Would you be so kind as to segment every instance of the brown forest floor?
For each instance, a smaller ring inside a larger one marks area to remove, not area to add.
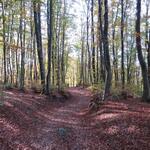
[[[116,101],[107,101],[101,106],[99,111],[95,113],[89,114],[86,113],[87,109],[90,99],[91,95],[89,91],[85,89],[77,88],[71,88],[67,90],[73,95],[65,103],[50,101],[46,96],[35,94],[32,92],[21,93],[17,90],[5,91],[5,105],[0,106],[0,150],[150,150],[150,105],[145,103],[145,104],[131,99],[126,101],[122,100]]]

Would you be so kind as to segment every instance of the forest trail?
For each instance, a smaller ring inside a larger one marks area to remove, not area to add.
[[[124,100],[116,101],[108,101],[103,104],[98,112],[90,114],[86,113],[90,99],[91,99],[91,94],[88,90],[80,88],[71,88],[67,90],[71,93],[71,97],[66,102],[60,103],[62,102],[50,101],[47,96],[40,95],[31,93],[33,92],[21,93],[16,90],[9,91],[5,91],[5,98],[4,105],[0,107],[0,149],[3,150],[50,150],[118,150],[122,149],[135,150],[150,150],[150,105],[141,103],[133,100],[123,101]]]

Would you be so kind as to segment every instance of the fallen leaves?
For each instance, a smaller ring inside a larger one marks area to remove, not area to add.
[[[103,105],[100,105],[99,110],[96,112],[86,113],[91,97],[91,93],[85,89],[75,88],[71,88],[67,90],[71,95],[68,100],[62,103],[54,98],[51,102],[48,97],[31,92],[25,93],[21,93],[15,90],[7,91],[5,93],[5,98],[4,105],[0,107],[0,150],[69,150],[138,150],[150,150],[150,105],[145,103],[141,103],[133,99],[127,100],[116,100],[103,102]]]

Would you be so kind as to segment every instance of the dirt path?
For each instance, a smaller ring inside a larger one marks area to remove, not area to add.
[[[84,89],[78,88],[71,88],[67,91],[69,91],[72,95],[70,99],[64,103],[56,102],[51,102],[48,98],[41,95],[36,95],[30,92],[25,94],[17,91],[5,91],[5,97],[6,97],[4,106],[0,107],[0,150],[61,150],[132,150],[150,150],[150,105],[137,102],[129,100],[130,101],[109,101],[105,103],[97,113],[85,115],[86,110],[90,99],[90,92]]]

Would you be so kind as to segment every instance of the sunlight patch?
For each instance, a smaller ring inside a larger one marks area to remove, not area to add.
[[[127,131],[130,133],[140,132],[140,129],[136,128],[138,127],[134,125],[132,125],[128,127]]]
[[[68,124],[78,125],[77,124],[77,122],[75,122],[72,120],[68,120],[56,118],[51,119],[52,121],[65,123]]]
[[[12,95],[14,95],[14,93],[9,91],[4,91],[4,93]]]
[[[116,126],[112,126],[108,128],[106,132],[109,134],[113,134],[111,135],[118,133],[119,132],[119,128]]]
[[[96,117],[96,120],[101,120],[108,119],[112,119],[118,117],[118,113],[105,113],[107,114],[103,114]]]
[[[14,107],[14,105],[10,104],[12,103],[6,102],[5,101],[5,105],[9,107]]]
[[[12,131],[14,133],[12,134],[17,133],[19,132],[19,129],[18,129],[13,125],[10,123],[5,119],[1,119],[0,122],[0,124],[4,125],[3,126],[3,130],[5,128]]]

